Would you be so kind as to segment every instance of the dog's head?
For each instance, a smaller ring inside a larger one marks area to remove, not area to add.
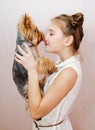
[[[35,26],[31,19],[29,15],[25,14],[21,17],[21,18],[18,24],[18,31],[22,34],[25,39],[34,45],[38,45],[44,38],[44,34],[40,31],[39,30],[36,25]]]

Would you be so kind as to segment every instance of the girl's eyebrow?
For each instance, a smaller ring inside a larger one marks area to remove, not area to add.
[[[47,30],[50,32],[54,32],[54,30],[52,29]]]

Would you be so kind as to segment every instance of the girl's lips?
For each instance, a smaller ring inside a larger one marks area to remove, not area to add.
[[[45,46],[49,45],[49,44],[45,42]]]
[[[43,39],[43,41],[45,44],[45,46],[49,45],[46,40],[47,39]]]

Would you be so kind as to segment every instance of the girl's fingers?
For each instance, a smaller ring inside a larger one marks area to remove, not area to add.
[[[26,49],[29,54],[32,54],[29,46],[24,42],[25,43],[23,43]]]
[[[19,59],[15,56],[14,60],[15,59],[18,63],[21,63],[21,60]]]
[[[24,51],[19,45],[18,48],[20,52],[22,55],[21,55],[16,52],[15,53],[15,59],[14,57],[15,61],[16,61],[22,65],[23,65],[23,66],[26,70],[30,70],[30,68],[33,68],[35,64],[35,61],[34,56],[33,56],[31,51],[29,47],[25,44],[25,46],[27,53],[25,52]]]
[[[23,43],[26,49],[26,53],[18,44],[18,48],[21,54],[24,56],[27,54],[31,54],[29,55],[33,56],[30,48],[26,43]]]
[[[18,44],[18,48],[22,55],[25,55],[26,53]]]
[[[23,56],[20,55],[15,52],[15,58],[19,60],[19,61],[23,59]]]

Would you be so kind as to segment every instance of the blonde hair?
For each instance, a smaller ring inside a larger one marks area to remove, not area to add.
[[[73,44],[74,49],[77,51],[79,49],[80,45],[81,42],[84,34],[83,33],[83,27],[82,27],[84,19],[84,15],[81,13],[75,13],[77,14],[70,15],[62,14],[52,19],[52,21],[54,21],[59,27],[66,36],[68,36],[72,35],[74,39]]]

